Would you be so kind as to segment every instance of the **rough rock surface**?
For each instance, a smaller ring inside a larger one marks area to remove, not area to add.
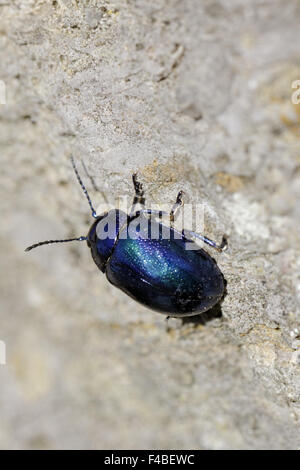
[[[0,78],[6,87],[6,105],[0,105],[1,189],[1,312],[0,339],[7,344],[6,366],[0,365],[0,448],[105,448],[296,449],[300,447],[300,311],[299,218],[300,174],[300,105],[291,104],[292,81],[300,78],[300,6],[298,1],[230,0],[120,0],[115,2],[90,0],[0,0]],[[187,192],[186,202],[205,201],[205,233],[218,241],[225,231],[230,237],[230,249],[224,254],[215,256],[227,280],[227,294],[219,311],[213,311],[188,321],[172,320],[168,332],[163,317],[145,309],[108,284],[94,264],[86,247],[81,243],[46,247],[26,255],[23,248],[35,241],[86,234],[91,218],[84,198],[75,180],[68,158],[71,151],[79,162],[82,157],[91,179],[83,174],[94,201],[114,203],[116,196],[132,194],[130,174],[138,169],[150,202],[171,204],[180,188]],[[93,191],[93,180],[99,191]]]

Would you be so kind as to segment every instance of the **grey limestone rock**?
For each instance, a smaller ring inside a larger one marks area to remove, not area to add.
[[[300,448],[300,308],[300,223],[300,104],[292,104],[292,81],[300,79],[300,6],[298,1],[186,0],[106,0],[17,0],[0,2],[0,79],[6,90],[6,104],[0,104],[1,191],[1,312],[0,339],[6,343],[6,365],[0,365],[0,448],[105,448],[294,449]],[[111,286],[96,268],[84,244],[56,245],[24,254],[24,247],[39,240],[85,235],[91,222],[88,206],[74,178],[69,160],[70,153],[83,161],[92,180],[82,173],[94,201],[114,203],[118,195],[132,196],[131,173],[137,169],[144,184],[148,203],[172,203],[179,189],[185,190],[187,203],[205,202],[205,234],[218,241],[225,231],[231,241],[227,253],[214,255],[227,281],[227,294],[219,312],[186,321],[172,320],[167,331],[163,317],[140,306]]]

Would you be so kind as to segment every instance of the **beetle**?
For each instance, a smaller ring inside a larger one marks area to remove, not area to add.
[[[198,315],[212,308],[222,299],[225,289],[225,280],[215,260],[194,241],[198,239],[220,252],[227,250],[227,238],[224,234],[220,245],[204,236],[189,230],[184,229],[180,232],[174,228],[175,215],[183,204],[183,190],[178,193],[176,201],[169,214],[162,211],[156,211],[145,208],[145,197],[142,184],[138,181],[136,172],[132,176],[135,194],[129,215],[118,209],[113,209],[100,215],[96,213],[88,193],[81,179],[73,158],[71,158],[72,165],[78,181],[86,197],[95,220],[86,236],[62,240],[47,240],[30,246],[24,251],[29,251],[41,245],[74,241],[86,241],[93,259],[99,270],[106,274],[108,281],[138,302],[151,309],[168,316],[179,317]],[[162,223],[162,217],[168,215],[171,223],[169,227]],[[191,244],[187,250],[187,243]]]

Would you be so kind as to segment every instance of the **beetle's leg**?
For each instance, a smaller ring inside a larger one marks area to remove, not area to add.
[[[170,215],[165,211],[154,210],[148,209],[142,209],[135,212],[135,215],[145,214],[152,215],[160,217],[166,217]]]
[[[135,208],[139,203],[143,208],[145,204],[145,200],[144,193],[142,183],[140,183],[137,179],[137,173],[133,173],[132,177],[135,193],[130,213],[130,215],[132,215],[136,212]]]
[[[209,245],[215,249],[219,252],[222,252],[227,250],[228,246],[227,236],[223,234],[222,240],[220,244],[218,244],[215,242],[204,236],[192,231],[187,230],[183,230],[182,232],[184,236],[191,236],[199,239],[205,243]]]
[[[178,315],[174,315],[170,314],[165,318],[166,332],[167,333],[169,333],[178,329],[180,323],[182,323],[183,317]],[[178,321],[180,321],[181,322],[179,323]]]
[[[145,202],[144,192],[142,188],[142,184],[138,182],[136,178],[137,174],[133,174],[133,181],[135,190],[135,194],[130,214],[131,216],[135,214],[142,214],[155,215],[159,217],[168,216],[172,227],[175,220],[176,214],[180,208],[184,205],[182,198],[184,192],[180,191],[177,196],[176,201],[171,210],[169,215],[166,211],[153,210],[147,209],[135,210],[136,205],[139,204],[144,208]]]
[[[175,216],[179,209],[183,206],[184,202],[183,203],[182,197],[184,193],[183,191],[180,191],[177,196],[176,201],[172,208],[170,212],[170,222],[172,227],[173,225],[175,220]]]
[[[169,323],[170,315],[168,315],[165,319],[166,333],[169,333],[171,329],[170,330]]]

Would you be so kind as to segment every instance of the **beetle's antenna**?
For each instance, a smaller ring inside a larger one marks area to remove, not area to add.
[[[87,237],[83,236],[80,237],[62,240],[50,240],[37,243],[30,246],[25,249],[26,253],[27,252],[37,247],[44,245],[56,243],[61,243],[75,241],[82,241],[87,240]]]
[[[92,216],[95,218],[97,218],[97,214],[94,208],[87,190],[84,185],[82,181],[76,166],[75,163],[73,156],[71,156],[71,162],[75,173],[78,181],[87,199],[92,212]]]

